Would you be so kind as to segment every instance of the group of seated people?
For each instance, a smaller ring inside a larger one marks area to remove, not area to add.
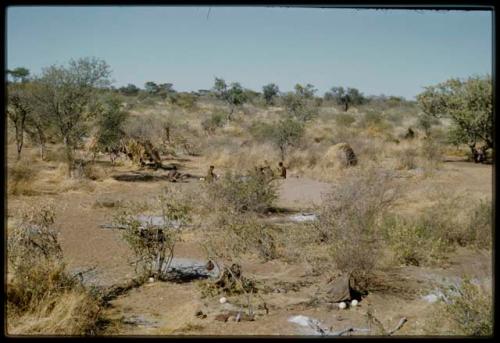
[[[283,162],[279,162],[278,167],[277,173],[275,173],[269,165],[267,161],[264,161],[264,166],[259,167],[258,169],[261,173],[267,177],[272,178],[277,174],[282,178],[286,178],[286,174],[287,172],[286,168],[283,164]],[[177,182],[178,180],[186,178],[191,176],[188,174],[182,174],[177,170],[177,166],[174,165],[167,175],[168,181],[173,182]],[[208,170],[207,174],[204,180],[208,182],[211,182],[218,178],[218,175],[214,173],[215,166],[211,165]]]

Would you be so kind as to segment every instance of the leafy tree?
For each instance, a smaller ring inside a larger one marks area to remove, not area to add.
[[[119,151],[121,139],[125,137],[123,126],[128,117],[128,113],[121,110],[121,103],[119,98],[111,96],[103,100],[102,108],[97,119],[98,132],[97,137],[97,146],[99,150],[108,152],[113,164],[115,155],[118,149]]]
[[[156,94],[159,92],[159,88],[157,84],[155,82],[149,81],[145,83],[145,89],[148,94]]]
[[[302,84],[296,84],[294,88],[297,95],[298,95],[307,99],[312,99],[317,91],[313,85],[312,84],[308,84],[305,86],[300,85]]]
[[[230,111],[228,116],[228,120],[231,120],[232,115],[236,107],[243,105],[248,99],[243,88],[238,82],[232,83],[230,87],[228,87],[224,79],[220,78],[215,78],[215,81],[213,89],[217,98],[222,100],[227,103],[230,107]]]
[[[272,83],[263,86],[263,96],[267,105],[272,105],[274,102],[274,97],[276,97],[279,93],[279,88],[276,84]]]
[[[360,105],[366,102],[368,100],[355,88],[349,88],[345,89],[342,87],[332,87],[330,91],[325,94],[325,99],[331,99],[335,100],[337,104],[343,106],[345,112],[352,105]]]
[[[493,147],[493,124],[492,81],[490,76],[481,77],[477,76],[462,80],[454,78],[434,86],[426,87],[424,92],[417,96],[417,100],[424,113],[437,118],[446,117],[450,118],[453,122],[453,126],[450,133],[455,143],[460,144],[468,144],[475,161],[481,161],[482,157],[489,150]],[[478,149],[479,144],[483,145]]]
[[[133,84],[127,84],[129,85],[119,88],[119,90],[120,92],[125,95],[136,95],[139,93],[140,89],[136,86]]]
[[[312,94],[312,90],[309,86],[304,87],[299,84],[295,85],[295,93],[288,93],[284,95],[283,100],[286,109],[289,114],[293,117],[300,121],[304,122],[310,120],[315,117],[318,113],[318,103],[314,100]]]
[[[301,122],[288,118],[280,121],[275,127],[274,132],[273,142],[277,145],[280,150],[281,155],[281,159],[284,161],[287,153],[290,147],[296,146],[299,142],[304,132],[304,126]]]
[[[30,73],[29,69],[23,67],[19,67],[12,70],[7,70],[7,74],[10,75],[15,83],[19,81],[17,80],[21,80],[23,83],[27,81],[30,74]]]
[[[24,141],[24,133],[27,119],[33,111],[33,108],[28,89],[29,85],[25,84],[11,84],[8,89],[7,110],[8,117],[14,125],[15,129],[15,133],[17,156],[17,160],[20,160]]]
[[[224,79],[216,77],[215,80],[213,90],[217,98],[225,101],[227,96],[227,85]]]
[[[43,70],[42,75],[38,80],[35,95],[37,108],[48,118],[57,130],[58,137],[64,143],[68,168],[68,173],[71,177],[75,166],[74,152],[88,131],[87,123],[99,110],[97,94],[100,88],[106,88],[110,83],[109,77],[110,73],[109,67],[105,61],[95,58],[83,58],[76,60],[70,60],[68,67],[54,65]]]
[[[49,117],[42,111],[36,108],[27,119],[25,130],[29,138],[39,146],[40,150],[40,156],[42,160],[45,158],[46,143],[49,137],[53,137],[57,135],[55,128]]]
[[[292,147],[297,146],[304,133],[304,124],[301,122],[291,118],[287,118],[275,123],[258,122],[253,124],[250,129],[250,133],[258,140],[265,140],[270,142],[276,146],[280,151],[281,159],[284,160],[291,146]]]
[[[173,84],[171,83],[164,83],[158,85],[158,89],[157,94],[163,99],[167,98],[167,97],[171,96],[177,92],[173,89]]]

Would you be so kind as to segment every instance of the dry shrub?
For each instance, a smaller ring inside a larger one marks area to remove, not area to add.
[[[103,168],[91,163],[87,163],[83,168],[83,175],[87,178],[94,181],[99,180],[103,180],[106,176],[106,172]]]
[[[279,228],[261,221],[258,218],[255,214],[249,213],[242,215],[236,212],[230,211],[219,211],[216,215],[212,230],[206,232],[207,238],[205,241],[205,246],[211,257],[222,262],[230,262],[234,259],[245,254],[251,255],[251,251],[265,261],[274,259],[278,257],[276,242],[276,238],[280,232]]]
[[[21,216],[21,223],[10,231],[8,237],[8,271],[9,279],[7,287],[7,308],[8,330],[10,334],[50,334],[81,335],[94,333],[100,310],[97,299],[95,299],[78,283],[76,279],[68,274],[62,261],[62,250],[57,239],[57,233],[52,227],[55,217],[53,205],[29,207],[24,210]]]
[[[37,170],[29,163],[22,161],[20,161],[11,166],[8,167],[8,173],[7,177],[8,183],[8,194],[17,195],[32,195],[36,194],[32,186],[33,180],[37,174]]]
[[[366,273],[376,267],[376,262],[380,252],[379,223],[385,212],[394,201],[398,193],[392,182],[390,175],[382,170],[366,170],[354,173],[335,185],[330,193],[325,197],[322,205],[318,208],[319,218],[318,222],[311,225],[318,233],[319,241],[328,245],[331,256],[336,268],[344,272]]]
[[[397,164],[396,169],[401,170],[411,170],[417,168],[417,162],[416,164],[417,155],[417,151],[415,148],[409,147],[398,151],[396,154]]]
[[[451,250],[454,245],[466,246],[474,242],[474,229],[470,230],[468,224],[470,216],[472,210],[471,203],[466,194],[447,191],[437,189],[430,199],[434,199],[434,204],[423,211],[420,216],[420,221],[432,232],[435,239],[441,239]]]
[[[165,194],[158,197],[155,209],[158,212],[162,222],[157,224],[142,224],[133,214],[141,204],[130,204],[130,208],[123,209],[114,220],[121,226],[124,227],[123,238],[128,244],[132,250],[135,256],[136,271],[141,276],[153,276],[158,279],[165,279],[169,270],[170,264],[174,255],[174,248],[180,238],[179,234],[181,229],[191,220],[190,215],[191,208],[184,200],[180,193],[170,188],[167,188]]]
[[[430,318],[426,322],[426,334],[431,335],[439,334],[471,336],[491,336],[493,333],[493,300],[491,292],[481,285],[474,283],[466,277],[460,285],[454,285],[445,290],[444,297],[437,306]]]
[[[440,145],[438,141],[432,138],[428,137],[429,138],[425,139],[420,149],[421,154],[425,161],[427,161],[430,166],[436,168],[442,162],[443,156],[443,149],[441,145]]]

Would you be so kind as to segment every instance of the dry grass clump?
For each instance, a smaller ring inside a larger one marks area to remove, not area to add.
[[[62,261],[62,251],[57,238],[57,233],[52,227],[55,218],[53,206],[49,205],[27,208],[22,215],[21,224],[13,228],[8,234],[8,273],[7,296],[7,321],[9,334],[87,335],[95,332],[100,310],[97,299],[93,298],[76,280],[68,274]]]
[[[441,163],[443,159],[443,148],[437,139],[429,137],[423,140],[423,142],[420,148],[420,153],[423,158],[427,163],[430,168],[438,168]]]
[[[406,148],[398,151],[396,155],[396,160],[397,162],[396,169],[401,170],[411,170],[417,168],[417,158],[418,154],[417,149],[410,147]]]
[[[8,194],[17,195],[33,195],[37,193],[33,189],[33,180],[39,172],[34,168],[32,164],[24,161],[20,161],[8,167],[7,176],[8,186],[7,184]]]
[[[83,173],[84,177],[88,178],[88,179],[96,181],[98,180],[102,180],[107,177],[105,176],[107,175],[105,170],[101,167],[91,163],[87,163],[83,168]]]

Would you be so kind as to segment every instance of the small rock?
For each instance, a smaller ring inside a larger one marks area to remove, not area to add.
[[[340,302],[338,306],[340,309],[345,309],[347,306],[345,302]]]
[[[223,297],[222,296],[219,300],[220,303],[223,304],[227,302],[227,298]]]
[[[153,283],[155,281],[153,277],[150,277],[148,280],[149,283]]]
[[[356,307],[358,305],[358,301],[356,300],[352,300],[350,305],[353,307]]]

